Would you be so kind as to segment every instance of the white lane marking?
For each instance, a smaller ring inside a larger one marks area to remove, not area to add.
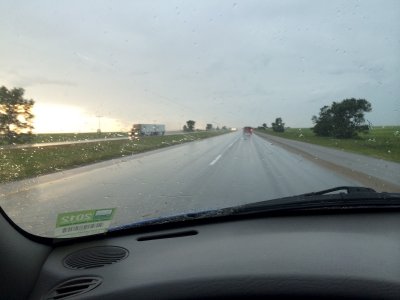
[[[222,156],[222,154],[223,154],[239,140],[237,140],[228,145],[228,147],[224,149],[222,153],[215,158],[209,165],[211,166],[215,164]]]
[[[222,155],[221,154],[217,156],[209,165],[211,166],[215,164],[221,157]]]

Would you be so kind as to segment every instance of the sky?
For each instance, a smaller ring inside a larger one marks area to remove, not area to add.
[[[96,131],[100,124],[101,131],[126,131],[135,123],[165,123],[168,130],[180,129],[188,119],[196,120],[196,128],[205,128],[206,124],[233,127],[269,125],[279,116],[289,127],[312,127],[311,117],[318,114],[320,107],[348,98],[364,98],[371,102],[373,111],[366,114],[366,119],[374,125],[400,125],[400,1],[293,1],[163,1],[52,1],[28,1],[4,0],[0,3],[0,86],[25,88],[26,97],[35,100],[35,132],[79,132]]]

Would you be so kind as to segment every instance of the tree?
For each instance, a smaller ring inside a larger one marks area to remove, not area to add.
[[[333,120],[331,112],[329,106],[323,106],[320,110],[319,117],[313,116],[312,119],[313,123],[315,123],[315,125],[312,129],[316,135],[323,136],[330,136],[332,133],[332,128]]]
[[[24,89],[20,88],[14,88],[9,90],[4,86],[0,86],[0,135],[7,143],[28,142],[32,137],[32,133],[33,127],[32,123],[34,116],[32,113],[32,109],[34,104],[33,100],[24,99]]]
[[[358,132],[365,132],[369,130],[369,126],[365,124],[364,113],[372,110],[371,104],[367,100],[351,98],[352,99],[345,99],[340,102],[333,102],[331,106],[325,106],[320,109],[319,117],[313,115],[312,120],[315,124],[312,129],[316,135],[323,136],[329,136],[337,138],[351,138],[357,136]]]
[[[263,125],[257,127],[258,130],[266,130],[268,128],[266,123],[261,124]]]
[[[284,132],[284,127],[285,123],[282,122],[282,118],[278,117],[280,118],[276,118],[275,122],[271,123],[273,131],[278,132]]]
[[[183,127],[183,131],[187,132],[188,130],[188,128],[185,124]]]
[[[213,128],[212,124],[208,123],[206,126],[206,130],[212,130]]]
[[[195,121],[191,120],[189,120],[186,122],[187,130],[188,131],[194,131],[195,127]]]

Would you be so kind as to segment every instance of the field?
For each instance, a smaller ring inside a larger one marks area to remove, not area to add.
[[[44,134],[36,134],[33,138],[32,143],[45,143],[56,142],[77,141],[81,141],[93,139],[101,139],[108,138],[121,137],[128,136],[128,132],[106,132],[102,133],[66,133]]]
[[[315,144],[335,148],[346,151],[353,152],[391,161],[400,162],[400,126],[384,126],[380,127],[374,127],[366,134],[359,134],[359,137],[352,139],[337,139],[329,137],[321,137],[315,136],[311,129],[307,128],[289,128],[283,133],[273,132],[270,128],[263,130],[257,129],[261,132],[264,132],[273,135]]]
[[[100,133],[62,133],[40,134],[32,134],[32,140],[28,142],[33,144],[37,143],[44,143],[59,142],[82,141],[96,139],[102,139],[120,137],[128,136],[128,132],[104,132]],[[0,139],[0,145],[8,145]]]
[[[133,141],[127,140],[120,140],[95,142],[41,147],[39,146],[13,149],[6,147],[0,148],[0,182],[8,182],[64,170],[80,166],[115,158],[127,156],[134,154],[179,144],[207,138],[226,133],[228,131],[215,131],[213,132],[196,132],[185,134],[163,136],[143,137]],[[58,142],[63,137],[60,136]]]

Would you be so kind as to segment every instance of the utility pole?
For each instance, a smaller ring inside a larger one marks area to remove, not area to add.
[[[95,116],[98,118],[98,126],[97,133],[100,134],[101,134],[101,121],[100,121],[103,116],[99,115]]]

